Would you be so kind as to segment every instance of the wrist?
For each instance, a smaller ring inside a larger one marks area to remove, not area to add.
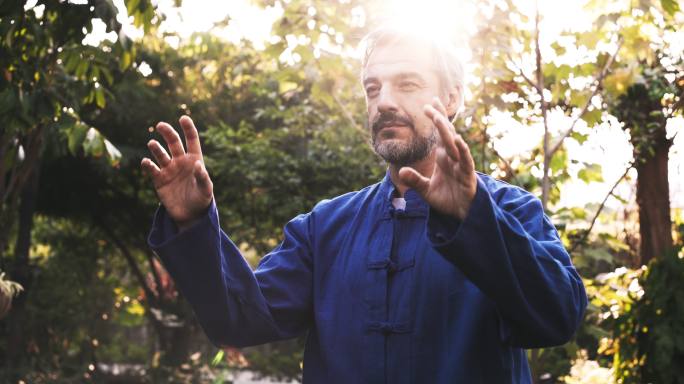
[[[192,227],[202,220],[207,214],[212,204],[213,198],[206,206],[206,207],[201,209],[194,214],[189,216],[187,219],[178,219],[180,220],[173,219],[173,220],[177,227],[179,232],[182,232]]]
[[[174,221],[177,227],[179,232],[183,232],[188,229],[195,225],[195,224],[201,220],[201,217],[200,217],[192,219],[183,221]]]
[[[464,221],[468,215],[476,194],[477,190],[477,183],[476,186],[473,190],[462,202],[452,213],[452,215],[461,221]]]

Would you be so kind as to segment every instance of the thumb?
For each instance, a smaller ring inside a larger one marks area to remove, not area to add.
[[[213,192],[213,184],[206,169],[201,161],[197,160],[194,165],[193,173],[196,180],[199,188],[202,193],[206,195],[211,195]]]
[[[415,190],[421,195],[425,197],[428,191],[430,180],[429,178],[423,176],[414,169],[409,167],[402,167],[399,171],[398,175],[401,181],[407,185],[411,188]]]

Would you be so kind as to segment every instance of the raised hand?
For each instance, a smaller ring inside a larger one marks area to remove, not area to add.
[[[426,105],[423,112],[431,119],[438,130],[441,139],[436,149],[436,162],[433,174],[429,178],[423,176],[414,169],[409,167],[404,167],[399,170],[399,176],[402,181],[421,195],[431,207],[442,213],[451,215],[461,220],[465,219],[477,189],[477,178],[474,166],[474,162],[467,145],[461,137],[454,132],[453,125],[449,122],[445,108],[438,98],[435,98],[431,105]]]
[[[156,163],[148,158],[143,158],[141,164],[142,169],[151,177],[158,196],[170,216],[182,230],[203,215],[213,199],[213,184],[204,165],[198,133],[190,117],[182,116],[179,121],[186,139],[187,153],[184,148],[180,137],[170,125],[164,122],[157,123],[156,130],[161,134],[169,148],[170,156],[157,140],[150,140],[147,145],[156,161]]]

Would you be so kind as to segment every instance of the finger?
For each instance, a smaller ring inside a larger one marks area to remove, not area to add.
[[[470,173],[475,171],[474,161],[470,152],[469,148],[467,144],[460,135],[456,135],[456,137],[454,141],[459,151],[461,161],[459,161],[459,166],[463,172]]]
[[[450,157],[446,152],[444,148],[437,148],[436,152],[435,159],[437,166],[444,170],[449,170],[453,168],[453,162]]]
[[[213,184],[206,169],[201,161],[197,160],[194,165],[193,171],[199,188],[201,192],[205,195],[209,195],[213,193]]]
[[[438,97],[434,97],[433,100],[432,104],[440,113],[446,117],[448,116],[447,112],[445,107],[441,101]]]
[[[160,167],[165,167],[171,160],[165,149],[164,149],[158,141],[154,140],[150,140],[147,145]]]
[[[170,150],[172,157],[179,157],[184,155],[185,153],[180,137],[176,131],[168,124],[164,122],[159,122],[156,127],[157,131],[161,134]]]
[[[141,166],[144,172],[148,174],[153,180],[157,179],[161,174],[161,170],[159,168],[153,161],[148,158],[143,158],[141,162]]]
[[[452,131],[453,125],[446,119],[445,115],[441,114],[433,105],[425,105],[424,111],[427,116],[432,119],[439,133],[442,144],[450,158],[454,161],[460,161],[459,152],[454,142],[454,134]]]
[[[415,169],[408,167],[402,167],[399,171],[398,175],[402,182],[409,186],[411,188],[415,190],[421,195],[425,197],[428,191],[429,187],[430,179],[419,174]]]
[[[188,153],[196,154],[200,156],[202,155],[200,142],[198,132],[192,120],[189,116],[185,115],[178,119],[183,130],[184,134]]]

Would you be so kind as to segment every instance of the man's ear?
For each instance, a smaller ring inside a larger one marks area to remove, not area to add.
[[[453,121],[458,113],[461,107],[463,98],[462,86],[458,85],[450,89],[448,96],[447,104],[445,106],[449,120]]]

